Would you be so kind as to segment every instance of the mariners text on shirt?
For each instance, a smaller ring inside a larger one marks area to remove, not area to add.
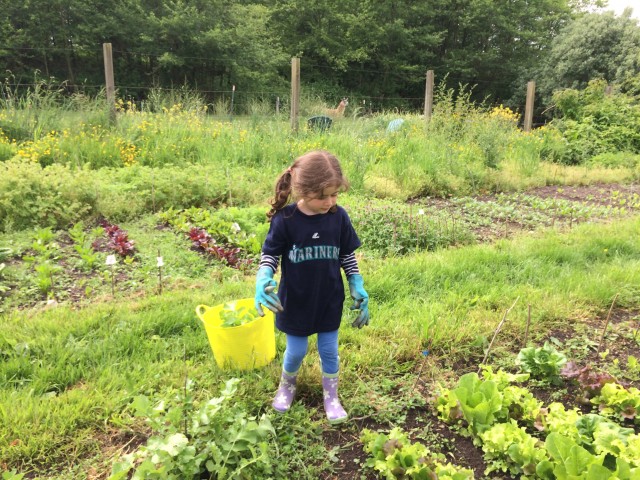
[[[306,261],[322,259],[327,260],[338,260],[339,256],[340,248],[332,246],[314,246],[312,247],[295,248],[289,252],[288,258],[293,263],[298,263]]]

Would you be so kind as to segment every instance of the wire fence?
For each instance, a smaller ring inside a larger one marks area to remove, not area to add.
[[[186,90],[200,97],[204,103],[219,110],[227,103],[231,113],[244,114],[267,110],[265,105],[270,105],[272,114],[282,113],[281,107],[289,103],[291,92],[287,87],[266,90],[246,88],[238,84],[234,92],[231,84],[218,88],[204,88],[196,82],[185,83],[181,86],[159,84],[154,78],[148,84],[119,83],[118,78],[128,78],[122,58],[133,59],[143,65],[142,60],[158,60],[163,56],[149,52],[115,48],[113,52],[115,59],[115,86],[118,98],[135,103],[139,109],[144,109],[151,94],[165,94],[178,97]],[[420,91],[424,82],[424,75],[415,67],[409,67],[403,70],[383,70],[349,65],[348,72],[352,76],[364,75],[395,80],[389,94],[379,93],[367,95],[363,88],[341,90],[337,85],[326,88],[315,82],[305,84],[305,78],[330,77],[337,72],[333,66],[303,63],[301,92],[304,99],[326,103],[328,107],[333,107],[345,96],[350,98],[351,111],[363,114],[388,111],[395,112],[421,112],[424,105],[424,97]],[[12,81],[10,73],[4,84],[4,89],[18,94],[37,88],[63,89],[69,95],[80,93],[92,97],[102,96],[105,85],[95,81],[81,82],[63,81],[47,78],[35,81]],[[102,47],[97,45],[71,48],[52,46],[42,48],[24,47],[7,47],[0,54],[0,59],[10,57],[10,52],[32,52],[44,55],[75,56],[82,55],[92,59],[92,69],[98,66],[103,56]],[[472,80],[451,74],[443,67],[435,67],[438,82],[445,82],[453,88],[469,85],[504,86],[504,80],[484,79],[480,78]],[[176,55],[177,63],[199,62],[203,65],[212,65],[216,60],[208,56],[190,55]],[[512,110],[523,111],[526,104],[511,100],[508,105]],[[478,97],[478,102],[488,108],[497,107],[504,102],[490,102]],[[86,72],[77,71],[73,77],[82,79]],[[12,72],[11,65],[5,65],[4,71]],[[95,71],[87,77],[98,78]],[[524,102],[524,88],[521,96]],[[39,72],[34,69],[34,77]]]

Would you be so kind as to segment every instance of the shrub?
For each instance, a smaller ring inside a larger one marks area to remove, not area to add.
[[[553,100],[562,116],[552,121],[552,127],[558,130],[567,141],[568,147],[559,158],[562,163],[571,164],[581,163],[596,155],[609,152],[623,152],[640,153],[640,105],[633,97],[620,93],[605,94],[606,81],[601,80],[590,81],[586,89],[579,91],[570,89],[554,92]]]
[[[21,230],[37,226],[54,228],[69,225],[81,218],[86,218],[95,213],[96,193],[90,174],[84,170],[73,171],[64,165],[52,165],[43,169],[39,164],[23,160],[11,160],[0,165],[0,231]]]

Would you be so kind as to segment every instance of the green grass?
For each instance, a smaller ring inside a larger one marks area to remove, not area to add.
[[[253,414],[268,412],[278,433],[278,447],[290,454],[279,468],[296,474],[298,478],[311,478],[331,468],[326,453],[314,436],[324,423],[322,415],[318,361],[313,341],[302,370],[300,398],[290,414],[282,417],[270,413],[269,404],[277,383],[284,340],[278,333],[278,359],[264,369],[248,372],[228,372],[217,369],[204,331],[193,310],[200,303],[212,305],[233,299],[253,296],[253,277],[237,275],[222,282],[198,281],[184,271],[183,281],[198,288],[178,288],[164,294],[103,301],[78,310],[64,306],[44,311],[12,311],[0,316],[0,456],[10,469],[40,472],[41,478],[65,478],[72,467],[78,469],[75,478],[83,478],[89,465],[110,465],[109,457],[127,442],[123,440],[107,441],[116,432],[147,432],[128,406],[135,395],[144,394],[158,400],[170,397],[182,388],[186,376],[195,382],[196,399],[200,401],[216,396],[222,381],[234,375],[242,379],[239,401]],[[361,330],[351,329],[347,312],[341,334],[342,398],[353,416],[372,416],[382,422],[399,422],[409,406],[421,400],[414,389],[417,365],[423,358],[421,351],[429,347],[431,363],[423,372],[423,379],[434,380],[458,360],[481,359],[483,339],[489,338],[507,308],[518,300],[498,339],[496,350],[516,350],[525,326],[528,304],[532,305],[532,341],[543,338],[551,329],[605,313],[617,292],[619,307],[637,307],[640,279],[640,219],[632,218],[605,225],[581,225],[568,232],[547,231],[489,245],[472,246],[389,259],[365,258],[360,264],[371,299],[372,325]],[[153,232],[154,241],[159,238],[167,255],[174,250],[171,237],[167,232]],[[152,243],[151,225],[127,226],[146,242]],[[184,257],[186,265],[197,263],[189,251],[178,247],[172,255]]]
[[[109,124],[104,104],[60,105],[56,98],[40,98],[38,112],[12,105],[0,113],[0,248],[10,247],[0,278],[0,466],[48,479],[91,478],[108,473],[116,455],[146,440],[151,428],[134,414],[133,399],[143,394],[155,402],[179,402],[187,378],[194,382],[197,404],[217,396],[224,381],[234,376],[242,380],[236,402],[252,415],[269,414],[277,433],[268,448],[279,455],[274,477],[310,479],[332,471],[334,456],[318,438],[327,427],[322,408],[319,362],[314,339],[300,375],[299,398],[288,415],[275,416],[269,406],[278,381],[284,336],[277,333],[278,359],[266,367],[249,373],[218,370],[203,328],[193,311],[198,304],[213,305],[254,294],[252,267],[240,272],[193,251],[186,235],[170,228],[158,228],[158,211],[202,206],[216,216],[228,206],[265,206],[276,176],[301,153],[322,147],[338,154],[353,189],[343,199],[363,240],[361,268],[371,299],[372,325],[360,331],[350,328],[351,314],[346,309],[340,344],[343,401],[352,416],[390,425],[402,424],[409,408],[427,401],[416,387],[418,381],[447,381],[454,373],[478,367],[493,332],[506,310],[514,306],[492,351],[492,361],[507,362],[519,348],[531,306],[531,344],[542,340],[551,332],[605,315],[615,294],[620,308],[638,309],[640,218],[623,218],[638,208],[637,195],[611,199],[615,209],[589,208],[573,202],[508,194],[488,203],[468,198],[418,214],[419,204],[406,204],[407,198],[521,191],[536,186],[629,182],[640,177],[639,162],[611,154],[576,166],[549,163],[566,144],[558,131],[543,128],[529,135],[516,128],[516,115],[504,108],[487,109],[447,97],[439,98],[430,124],[409,113],[401,130],[390,135],[385,128],[397,113],[338,119],[327,133],[302,130],[293,136],[286,118],[260,116],[225,118],[204,115],[199,98],[155,98],[156,113],[120,111],[116,125]],[[100,251],[94,271],[73,272],[83,264],[64,233],[79,220],[92,227],[100,216],[120,225],[136,243],[136,260],[117,263],[115,297],[111,296],[111,274]],[[52,261],[66,268],[55,272],[50,290],[22,256],[34,253],[33,242],[37,227],[53,227]],[[521,235],[489,245],[474,245],[474,227],[507,226],[506,220],[530,227],[555,225],[564,228]],[[158,295],[157,254],[163,256],[163,295]],[[62,301],[61,307],[43,307],[48,295]],[[594,218],[609,220],[611,224],[577,224]],[[357,436],[357,424],[349,423],[344,433]],[[70,307],[71,289],[83,299]],[[242,232],[257,233],[253,220]],[[305,114],[312,115],[319,106],[307,105]]]

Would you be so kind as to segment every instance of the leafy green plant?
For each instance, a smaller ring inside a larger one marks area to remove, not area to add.
[[[500,416],[516,420],[532,425],[534,424],[542,408],[543,403],[534,397],[534,395],[526,388],[513,385],[509,385],[502,390],[503,400],[503,406],[504,414]]]
[[[576,424],[581,417],[581,413],[575,408],[567,410],[563,403],[557,402],[553,402],[541,409],[535,423],[535,427],[539,430],[547,433],[554,432],[560,432],[565,436],[576,441],[581,437]]]
[[[528,347],[521,350],[518,354],[516,361],[516,365],[518,365],[522,371],[529,373],[535,378],[555,384],[560,383],[560,371],[567,361],[566,356],[546,341],[543,347]]]
[[[37,275],[35,281],[36,285],[41,293],[48,295],[52,290],[54,285],[54,281],[53,279],[54,275],[60,271],[60,267],[53,264],[49,261],[44,261],[44,262],[37,264],[34,268]]]
[[[51,257],[53,250],[51,246],[55,237],[55,235],[50,227],[44,228],[36,229],[33,236],[34,240],[32,244],[32,248],[36,253],[38,255],[46,259]]]
[[[599,406],[600,411],[603,415],[616,417],[622,420],[629,420],[640,425],[640,390],[634,387],[626,388],[617,383],[606,383],[601,389],[599,394],[590,400],[592,403]]]
[[[223,320],[221,326],[224,327],[234,327],[246,324],[258,318],[258,314],[254,307],[242,307],[238,308],[233,304],[229,303],[224,305],[220,312],[220,318]]]
[[[2,472],[2,480],[22,480],[26,474],[18,473],[14,470],[10,470],[12,471],[6,471]]]
[[[367,460],[365,465],[378,471],[380,475],[389,480],[400,479],[423,479],[458,480],[473,479],[473,471],[444,462],[444,457],[433,453],[424,445],[417,442],[413,444],[401,429],[396,427],[387,434],[374,432],[368,429],[363,430],[360,438],[364,446],[364,450],[371,455]]]
[[[554,92],[553,100],[563,115],[563,118],[553,120],[550,129],[557,129],[565,139],[567,148],[561,153],[560,160],[564,163],[581,163],[599,154],[611,152],[624,152],[637,154],[640,137],[638,126],[640,122],[640,107],[632,97],[619,93],[605,96],[606,80],[591,80],[584,90],[567,89]]]
[[[80,257],[83,265],[86,269],[91,270],[97,265],[98,260],[98,256],[91,246],[96,237],[92,235],[87,234],[85,230],[84,223],[81,221],[75,224],[68,232],[70,237],[74,243],[74,248]],[[99,233],[95,228],[91,233]],[[101,226],[100,231],[103,230]]]
[[[257,418],[248,414],[241,405],[232,400],[237,391],[239,379],[233,378],[226,381],[220,396],[211,399],[196,409],[190,391],[193,385],[188,381],[187,396],[178,395],[176,404],[161,402],[154,407],[146,396],[135,397],[133,405],[137,415],[146,417],[154,432],[145,445],[115,463],[109,480],[127,479],[132,472],[135,479],[168,479],[205,478],[235,478],[239,479],[266,478],[272,472],[274,459],[271,452],[275,445],[269,443],[275,435],[275,431],[266,415]]]
[[[613,458],[619,459],[634,467],[640,467],[640,435],[634,433],[633,429],[623,427],[598,415],[591,415],[601,420],[594,423],[595,427],[592,430],[591,438],[585,435],[590,442],[584,447],[597,454],[604,454]]]
[[[524,428],[518,426],[516,420],[511,420],[507,423],[497,423],[484,432],[480,433],[485,459],[488,464],[484,474],[489,474],[496,471],[507,472],[514,476],[527,477],[535,475],[538,464],[547,459],[546,451],[539,440],[528,434]]]
[[[457,424],[461,423],[468,433],[474,435],[474,443],[477,435],[490,428],[497,419],[497,414],[503,410],[503,397],[494,381],[482,381],[474,371],[460,377],[457,387],[450,390],[444,389],[437,399],[436,407],[441,419],[448,423]]]
[[[91,181],[91,174],[82,170],[75,170],[63,165],[53,165],[43,168],[37,163],[26,160],[12,159],[2,163],[0,179],[0,231],[21,230],[37,227],[47,227],[62,228],[84,217],[89,217],[95,206],[96,198],[95,182]]]
[[[545,446],[552,460],[551,462],[542,462],[538,469],[548,474],[553,473],[552,477],[546,476],[542,478],[554,478],[559,480],[598,479],[604,480],[608,479],[629,480],[636,478],[637,470],[631,471],[628,463],[621,459],[614,459],[612,470],[603,465],[607,454],[594,455],[574,441],[556,432],[552,432],[546,437]]]

